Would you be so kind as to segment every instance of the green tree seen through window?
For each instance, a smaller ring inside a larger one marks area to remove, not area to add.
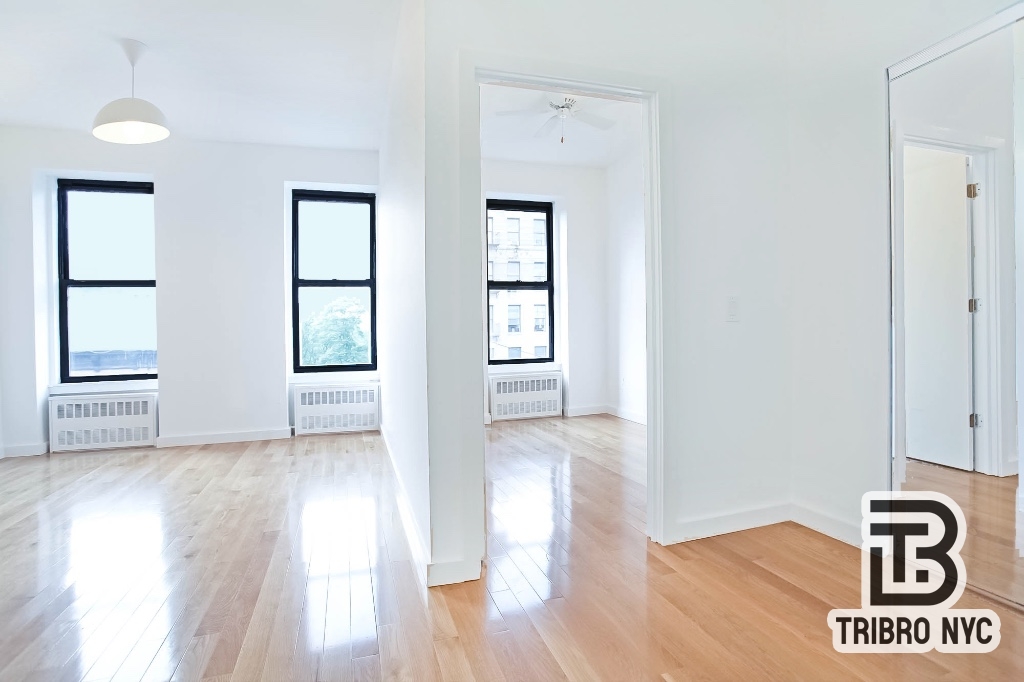
[[[302,326],[301,353],[303,365],[314,366],[356,364],[366,364],[370,362],[369,338],[369,316],[365,307],[357,299],[342,297],[335,300],[307,319]]]

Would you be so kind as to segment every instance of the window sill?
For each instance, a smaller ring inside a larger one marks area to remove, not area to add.
[[[351,371],[349,372],[334,372],[292,373],[288,375],[288,385],[293,386],[327,384],[356,384],[379,381],[379,371]]]
[[[531,373],[550,371],[561,371],[561,364],[557,362],[546,362],[542,363],[526,363],[499,365],[488,365],[488,371],[489,375],[500,374]]]
[[[57,384],[49,386],[49,395],[53,396],[62,395],[76,395],[98,393],[126,393],[158,391],[158,379],[145,379],[143,380],[107,381]]]

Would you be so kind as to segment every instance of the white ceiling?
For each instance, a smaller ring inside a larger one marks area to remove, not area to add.
[[[130,37],[149,45],[137,68],[136,94],[156,104],[167,116],[173,133],[188,138],[337,148],[376,149],[379,145],[401,0],[177,0],[168,3],[149,0],[47,0],[3,3],[0,13],[0,123],[88,130],[97,111],[110,100],[130,95],[130,68],[117,40]]]
[[[615,121],[615,125],[607,130],[601,130],[571,119],[565,125],[565,143],[560,143],[558,131],[540,139],[535,135],[552,113],[549,109],[545,111],[548,102],[563,103],[567,93],[548,92],[504,86],[484,85],[481,89],[481,141],[483,158],[552,164],[605,167],[618,158],[629,145],[639,145],[641,141],[641,106],[637,103],[571,95],[577,102],[577,108]],[[511,112],[531,109],[537,114],[499,115],[499,112]]]

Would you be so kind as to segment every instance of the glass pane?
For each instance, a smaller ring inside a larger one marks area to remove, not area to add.
[[[300,355],[301,366],[355,365],[371,363],[371,312],[370,289],[366,287],[300,287],[299,292]]]
[[[546,213],[534,211],[520,211],[488,210],[488,243],[489,281],[509,281],[542,282],[547,280],[547,228]]]
[[[551,359],[549,344],[548,292],[544,290],[502,290],[489,291],[489,343],[491,360],[522,359]]]
[[[547,315],[547,304],[538,304],[534,306],[534,331],[546,331],[548,322]]]
[[[83,288],[71,287],[68,291],[68,340],[70,376],[135,374],[155,374],[157,370],[157,340],[155,287]]]
[[[89,280],[155,280],[154,195],[136,193],[77,191],[67,191],[67,211],[69,274],[72,279]]]
[[[534,236],[533,243],[535,246],[546,247],[546,218],[535,218],[533,222],[534,224]]]
[[[299,201],[299,278],[304,279],[327,280],[364,280],[370,278],[370,206],[365,203],[314,201]]]

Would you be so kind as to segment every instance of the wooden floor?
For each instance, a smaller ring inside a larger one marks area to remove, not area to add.
[[[488,559],[486,580],[427,590],[418,583],[396,512],[393,475],[378,435],[321,436],[245,444],[0,460],[0,680],[446,680],[1023,679],[1024,619],[996,604],[1003,621],[1002,646],[990,655],[841,655],[833,652],[825,615],[833,607],[859,604],[859,550],[790,523],[664,548],[645,541],[643,428],[608,416],[495,424],[487,429]],[[992,606],[969,594],[960,605]]]
[[[1024,560],[1021,556],[1022,535],[1019,521],[1024,520],[1024,506],[1017,512],[1018,476],[997,477],[945,467],[917,460],[907,459],[907,479],[902,488],[909,490],[929,490],[946,494],[958,503],[964,511],[968,532],[962,552],[969,583],[1018,604],[1024,604]]]

